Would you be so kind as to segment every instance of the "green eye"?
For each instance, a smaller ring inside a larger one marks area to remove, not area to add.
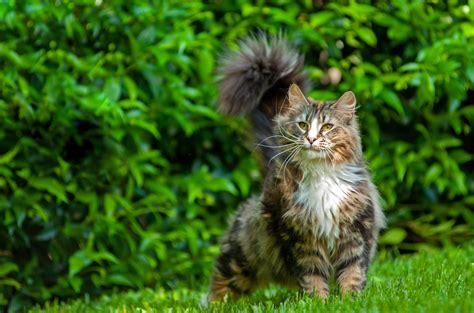
[[[308,123],[304,122],[299,122],[298,125],[302,130],[307,130],[308,128]]]
[[[322,130],[324,131],[328,131],[332,129],[333,127],[333,125],[331,124],[326,124],[322,126]]]

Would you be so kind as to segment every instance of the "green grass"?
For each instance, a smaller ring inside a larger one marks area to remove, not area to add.
[[[257,292],[253,295],[234,302],[230,301],[211,305],[206,311],[217,312],[239,312],[243,311],[260,312],[309,312],[313,311],[342,312],[462,312],[474,312],[474,242],[462,248],[450,248],[439,252],[423,253],[413,256],[403,256],[391,261],[374,263],[370,271],[368,286],[362,294],[344,299],[332,289],[333,294],[326,303],[314,298],[274,286]],[[164,311],[175,312],[196,312],[201,310],[198,304],[205,292],[206,283],[197,290],[179,289],[172,291],[146,289],[141,291],[104,296],[97,300],[78,300],[68,303],[48,303],[43,308],[35,307],[31,312],[158,312]]]

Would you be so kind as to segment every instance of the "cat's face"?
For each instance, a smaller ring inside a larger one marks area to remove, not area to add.
[[[321,160],[335,164],[339,164],[351,159],[358,148],[360,141],[357,126],[354,120],[356,100],[354,93],[350,91],[345,93],[336,101],[322,102],[306,98],[297,85],[293,84],[290,88],[288,94],[288,106],[282,114],[277,115],[276,120],[275,134],[279,140],[280,150],[287,160],[304,161]]]

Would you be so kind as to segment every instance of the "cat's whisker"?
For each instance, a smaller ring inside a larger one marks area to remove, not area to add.
[[[280,137],[289,142],[293,142],[297,140],[283,135]]]
[[[296,144],[294,143],[288,143],[290,144],[276,145],[271,145],[257,144],[256,146],[264,147],[269,148],[275,148],[273,149],[280,148],[290,146]]]
[[[282,171],[283,171],[283,177],[284,182],[285,180],[284,176],[285,174],[283,170],[284,169],[285,166],[284,166],[287,159],[294,151],[291,151],[288,155],[286,159],[281,163],[278,171],[277,177],[281,177]]]
[[[285,135],[296,140],[299,140],[298,136],[295,135],[290,133],[287,129],[283,128],[281,124],[278,124],[278,129],[281,135]],[[285,123],[288,124],[292,124],[292,122],[290,123]]]
[[[277,157],[284,153],[288,152],[294,149],[295,147],[296,146],[292,146],[292,147],[281,152],[280,152],[271,158],[268,162],[269,165],[273,159],[274,160]]]
[[[299,140],[301,139],[297,136],[293,134],[292,134],[285,129],[282,129],[281,126],[279,127],[280,133],[281,135],[289,137],[294,139],[295,140]]]
[[[334,168],[336,164],[335,157],[335,153],[330,146],[326,150],[328,154],[328,156],[331,162],[331,164],[333,167]]]
[[[297,148],[298,147],[294,147],[295,150],[291,151],[289,151],[289,154],[285,160],[280,164],[278,172],[276,176],[277,177],[281,177],[281,174],[282,170],[285,166],[285,164],[288,158],[290,158],[291,154],[294,153]],[[285,172],[283,172],[283,180],[285,180]],[[275,185],[276,187],[277,180],[275,180]]]
[[[281,136],[285,139],[290,142],[300,143],[303,141],[299,138],[294,138],[283,136]]]
[[[263,139],[263,140],[256,144],[253,150],[252,149],[252,153],[259,147],[271,148],[275,149],[288,147],[289,146],[295,144],[293,141],[281,135],[273,135]],[[262,143],[265,141],[270,139],[272,138],[283,138],[289,141],[290,141],[290,143],[281,145],[266,145]],[[271,159],[270,161],[267,163],[270,163]]]
[[[296,148],[295,152],[291,155],[290,156],[289,160],[286,163],[285,168],[284,175],[285,176],[286,170],[286,168],[288,165],[294,158],[302,149],[302,147],[298,147],[300,148]],[[285,177],[284,177],[285,181],[286,180]]]
[[[269,136],[260,141],[259,144],[265,142],[265,141],[270,139],[273,138],[279,138],[277,137],[282,138],[284,138],[284,136],[277,134],[275,135]]]
[[[289,163],[300,150],[301,152],[302,147],[296,147],[294,151],[290,152],[288,156],[285,160],[280,168],[278,175],[280,175],[280,174],[283,169],[283,179],[286,183],[286,168]]]
[[[284,135],[281,129],[280,130],[280,134],[278,134],[267,137],[258,143],[259,144],[260,144],[272,138],[282,138],[288,140],[290,142],[296,141],[300,141],[300,139],[295,136],[294,138]]]
[[[331,157],[328,150],[324,149],[326,150],[323,150],[324,155],[324,159],[326,166],[327,166],[331,165],[332,161],[331,162]]]

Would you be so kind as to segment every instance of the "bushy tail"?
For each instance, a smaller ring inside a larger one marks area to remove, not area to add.
[[[295,82],[303,91],[308,85],[308,80],[303,70],[303,57],[286,42],[281,36],[268,38],[264,35],[260,35],[243,40],[238,51],[231,53],[224,58],[219,71],[222,76],[220,88],[219,110],[224,113],[235,115],[249,115],[252,120],[257,143],[263,142],[265,146],[275,144],[272,138],[272,118],[285,106],[287,99],[287,92],[290,85]],[[274,149],[262,147],[264,160],[269,161],[275,153]]]

